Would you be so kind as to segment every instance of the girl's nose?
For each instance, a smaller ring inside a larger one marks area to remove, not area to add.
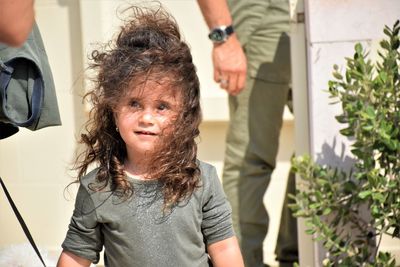
[[[146,123],[151,124],[153,123],[155,118],[153,112],[149,110],[144,110],[141,117],[140,116],[140,120],[142,123]]]

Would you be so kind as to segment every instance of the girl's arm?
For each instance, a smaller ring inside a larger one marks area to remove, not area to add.
[[[244,263],[242,257],[238,242],[235,236],[233,237],[219,241],[208,246],[207,249],[214,267],[244,267]]]
[[[91,263],[92,262],[88,260],[80,257],[70,252],[64,250],[61,254],[57,264],[57,267],[89,267]]]

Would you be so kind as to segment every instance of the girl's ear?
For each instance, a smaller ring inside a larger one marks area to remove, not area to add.
[[[118,126],[116,122],[117,122],[117,114],[114,110],[113,113],[113,124],[114,122],[116,132],[119,132],[119,130]]]

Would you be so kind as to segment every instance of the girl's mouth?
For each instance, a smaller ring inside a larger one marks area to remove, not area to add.
[[[145,135],[157,135],[155,133],[147,131],[135,131],[136,134]]]

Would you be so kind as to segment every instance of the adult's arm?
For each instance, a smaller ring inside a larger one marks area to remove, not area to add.
[[[12,46],[20,46],[24,43],[28,36],[31,31],[34,21],[34,0],[0,0],[0,42]]]
[[[208,246],[207,249],[214,267],[244,267],[244,264],[240,250],[237,240],[235,236],[215,243]]]
[[[70,252],[64,250],[61,254],[57,264],[57,267],[89,267],[91,263],[92,262],[88,260],[78,256]]]
[[[214,80],[220,83],[221,88],[225,89],[230,95],[237,95],[245,86],[247,66],[246,58],[240,43],[235,32],[223,43],[213,45],[212,57],[214,68]],[[198,3],[204,18],[209,28],[212,29],[218,26],[225,25],[225,26],[232,25],[232,19],[226,0],[198,0]]]

